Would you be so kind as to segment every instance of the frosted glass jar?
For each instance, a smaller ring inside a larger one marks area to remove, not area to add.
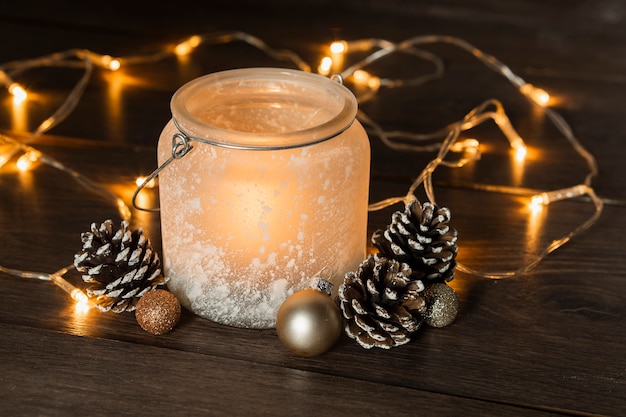
[[[198,78],[181,87],[171,99],[172,117],[160,136],[158,147],[159,165],[176,156],[159,174],[159,186],[164,273],[169,279],[168,286],[186,308],[203,317],[227,325],[249,328],[274,328],[277,310],[288,295],[310,286],[312,277],[323,268],[331,266],[336,291],[347,271],[356,269],[365,256],[370,157],[369,141],[363,128],[356,119],[357,103],[352,93],[336,81],[314,74],[293,70],[266,68],[253,68],[219,72]],[[187,153],[181,152],[188,144],[194,147]]]

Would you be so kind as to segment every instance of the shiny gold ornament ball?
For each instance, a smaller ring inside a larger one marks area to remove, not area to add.
[[[161,289],[157,289],[149,292],[142,296],[137,303],[135,313],[136,319],[141,328],[150,333],[157,335],[168,333],[178,324],[181,316],[181,306],[179,301],[171,292]]]
[[[425,323],[430,326],[439,328],[447,326],[454,321],[458,313],[459,303],[455,290],[443,283],[436,283],[429,286],[424,290],[423,295],[426,301],[428,307],[425,316]]]
[[[276,330],[281,343],[290,351],[298,355],[308,357],[321,355],[328,350],[339,340],[343,327],[343,320],[338,306],[328,295],[314,288],[311,288],[294,293],[286,299],[278,310],[276,322]]]

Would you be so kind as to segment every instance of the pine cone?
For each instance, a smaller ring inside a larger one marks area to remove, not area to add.
[[[372,236],[372,242],[382,255],[408,264],[412,270],[414,279],[422,279],[426,282],[437,282],[450,281],[454,278],[455,260],[458,248],[456,243],[457,239],[457,231],[449,226],[450,212],[448,208],[440,208],[427,201],[422,205],[415,199],[406,204],[404,212],[396,211],[392,216],[392,223],[384,230],[377,230]]]
[[[166,279],[161,274],[160,260],[157,253],[152,248],[150,242],[143,234],[142,228],[131,232],[128,221],[122,221],[120,229],[114,233],[112,220],[106,220],[99,226],[95,223],[91,223],[91,231],[80,234],[83,245],[82,250],[74,256],[74,265],[78,271],[84,273],[82,277],[85,282],[92,284],[87,289],[87,294],[101,311],[113,311],[117,313],[125,311],[133,311],[137,302],[141,296],[160,285],[165,283]]]
[[[426,302],[420,294],[424,289],[423,281],[411,279],[411,270],[408,265],[376,255],[369,255],[361,264],[357,272],[348,272],[338,292],[340,306],[347,323],[345,330],[347,335],[355,340],[364,348],[378,347],[387,349],[410,342],[410,335],[421,327],[426,309]]]

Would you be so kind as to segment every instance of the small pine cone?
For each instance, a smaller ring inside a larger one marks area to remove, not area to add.
[[[427,306],[425,300],[420,294],[424,289],[423,281],[411,279],[411,270],[408,265],[376,255],[369,255],[361,264],[357,272],[349,272],[345,275],[344,280],[338,291],[339,303],[344,317],[347,321],[345,329],[347,335],[355,340],[364,348],[378,347],[387,349],[408,343],[412,333],[419,329],[423,321]]]
[[[101,311],[112,311],[118,313],[125,311],[133,311],[137,302],[141,296],[160,285],[165,283],[166,279],[161,274],[160,260],[157,253],[152,248],[150,242],[143,234],[142,228],[131,232],[128,221],[122,221],[120,229],[114,232],[112,220],[106,220],[99,226],[95,223],[91,223],[91,231],[80,234],[83,245],[82,250],[74,256],[74,265],[78,271],[84,274],[82,277],[85,282],[91,284],[87,289],[87,294]]]
[[[449,226],[450,214],[449,209],[436,207],[431,202],[426,202],[422,205],[415,199],[406,204],[404,212],[396,211],[392,216],[391,224],[384,230],[378,230],[372,236],[372,242],[382,255],[408,264],[412,268],[414,279],[422,279],[426,282],[438,282],[451,281],[454,277],[454,272],[456,265],[457,243],[457,231]]]

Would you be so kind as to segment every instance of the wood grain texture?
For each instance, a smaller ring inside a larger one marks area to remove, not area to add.
[[[397,0],[385,13],[372,1],[372,10],[354,9],[348,0],[341,3],[350,13],[328,13],[328,9],[268,9],[248,0],[253,14],[226,5],[219,10],[198,6],[183,13],[186,25],[179,25],[180,10],[164,16],[155,6],[139,21],[130,12],[106,7],[83,9],[72,1],[60,1],[55,11],[26,10],[20,2],[0,10],[0,36],[20,34],[0,50],[0,62],[31,57],[78,46],[114,54],[146,52],[198,32],[237,29],[259,36],[274,46],[294,49],[312,63],[319,59],[321,45],[339,33],[346,38],[377,37],[399,40],[420,34],[443,33],[458,36],[497,56],[526,79],[550,91],[559,99],[555,104],[582,142],[597,156],[600,168],[597,191],[608,203],[598,224],[544,260],[534,271],[512,279],[493,281],[459,273],[451,284],[460,296],[461,312],[455,324],[443,329],[424,328],[408,345],[388,351],[363,349],[344,336],[332,350],[317,358],[300,358],[283,349],[274,330],[244,330],[218,325],[185,312],[177,329],[158,338],[142,331],[131,314],[75,313],[67,295],[50,283],[0,275],[0,415],[388,415],[505,416],[592,415],[621,416],[626,408],[626,331],[625,188],[623,99],[626,93],[623,6],[609,0],[570,4],[514,1],[503,4],[485,0],[470,5],[454,0],[408,6]],[[531,191],[567,187],[583,180],[587,168],[552,127],[505,82],[453,47],[440,47],[448,65],[445,79],[415,89],[381,92],[380,99],[361,108],[388,128],[431,131],[459,118],[484,99],[494,96],[502,100],[512,121],[533,150],[521,173],[515,171],[505,141],[492,125],[471,131],[488,147],[481,160],[462,170],[440,169],[435,177],[437,202],[452,209],[452,225],[459,230],[459,262],[484,271],[515,269],[591,214],[594,207],[584,200],[554,204],[539,217],[528,216],[527,196],[481,191],[483,185],[518,186]],[[209,46],[184,68],[171,61],[145,68],[128,68],[117,113],[108,95],[109,75],[97,71],[72,117],[32,144],[73,169],[107,186],[129,203],[136,176],[148,174],[156,165],[154,144],[169,115],[169,97],[183,83],[201,74],[231,67],[277,64],[244,45]],[[45,166],[23,174],[8,166],[0,170],[0,265],[49,273],[70,264],[90,223],[119,217],[113,204],[87,192],[66,174]],[[402,194],[433,155],[392,152],[372,137],[371,201]],[[27,73],[26,80],[59,103],[76,73]],[[133,227],[141,227],[160,251],[159,215],[133,212]],[[381,74],[412,74],[413,61],[391,60],[380,65]],[[12,131],[10,99],[0,102],[0,128],[20,139],[25,135]],[[369,232],[385,226],[396,207],[370,213]],[[30,108],[28,122],[32,128],[54,104],[43,100]],[[156,190],[145,193],[147,205],[158,205]],[[80,277],[72,273],[69,277],[80,286]]]
[[[5,415],[89,415],[93,416],[126,415],[149,415],[222,416],[245,415],[270,416],[315,415],[352,415],[377,416],[381,411],[396,416],[438,416],[443,414],[453,416],[489,413],[505,416],[555,416],[559,414],[416,390],[397,386],[382,391],[380,384],[291,368],[213,356],[205,354],[142,346],[138,344],[73,336],[52,332],[1,325],[3,336],[0,348],[3,359],[3,383],[0,389],[0,410]],[[15,355],[12,342],[21,341],[22,350]],[[40,369],[44,360],[45,370]]]

